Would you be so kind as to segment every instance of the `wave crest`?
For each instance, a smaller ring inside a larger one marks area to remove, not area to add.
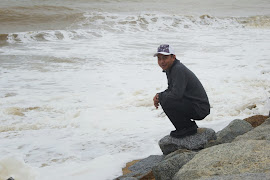
[[[268,16],[237,17],[214,17],[209,15],[193,16],[170,15],[162,14],[164,15],[156,14],[124,15],[104,13],[85,13],[85,20],[81,21],[78,25],[84,28],[88,28],[96,30],[115,31],[119,32],[132,31],[130,32],[139,31],[178,31],[182,29],[187,29],[210,28],[220,29],[229,28],[247,28],[251,27],[262,28],[270,28],[270,17]]]
[[[81,39],[90,39],[96,37],[101,37],[106,34],[111,33],[135,33],[139,31],[152,32],[177,32],[185,30],[209,29],[210,28],[214,29],[257,28],[270,28],[270,16],[236,17],[215,17],[208,15],[194,16],[190,16],[150,14],[131,15],[123,14],[115,14],[109,13],[93,12],[83,14],[76,23],[73,23],[63,30],[52,30],[34,31],[5,34],[0,34],[0,46],[21,42],[23,43],[37,41],[56,41],[61,40],[61,41]]]

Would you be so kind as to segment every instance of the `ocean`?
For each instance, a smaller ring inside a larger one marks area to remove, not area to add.
[[[219,131],[235,119],[241,119],[257,114],[268,115],[270,108],[270,0],[171,0],[167,1],[155,0],[100,0],[60,0],[56,1],[48,0],[0,0],[0,111],[0,179],[5,180],[10,177],[19,180],[54,180],[58,179],[73,180],[111,180],[121,175],[125,163],[135,159],[141,159],[153,154],[162,154],[157,142],[174,128],[160,108],[156,110],[152,100],[155,94],[166,89],[167,85],[166,75],[162,71],[153,55],[160,44],[169,44],[174,47],[177,58],[197,75],[207,92],[211,106],[211,114],[202,121],[197,121],[199,127],[206,127]]]

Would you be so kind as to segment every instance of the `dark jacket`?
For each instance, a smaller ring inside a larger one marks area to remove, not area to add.
[[[210,112],[210,106],[208,98],[204,88],[199,80],[193,72],[189,70],[186,66],[182,64],[179,60],[175,59],[170,69],[166,71],[165,71],[167,76],[168,82],[168,88],[164,91],[160,93],[159,94],[159,99],[161,106],[166,105],[166,103],[170,103],[171,100],[176,100],[178,101],[187,100],[191,102],[193,106],[193,109],[197,112],[198,116],[202,116],[203,118],[209,114]]]

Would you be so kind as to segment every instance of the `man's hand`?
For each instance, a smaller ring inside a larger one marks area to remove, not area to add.
[[[156,94],[153,99],[154,103],[154,105],[156,108],[157,109],[158,109],[159,103],[159,94]]]

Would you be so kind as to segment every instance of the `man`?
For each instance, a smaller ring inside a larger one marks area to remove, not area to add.
[[[171,131],[170,135],[176,138],[180,138],[191,135],[197,133],[198,126],[194,120],[201,120],[205,118],[210,112],[210,106],[208,98],[204,88],[199,80],[192,71],[191,71],[176,58],[173,48],[167,44],[163,44],[158,47],[157,51],[154,55],[155,58],[157,56],[159,66],[163,69],[167,76],[168,84],[168,88],[164,91],[156,94],[153,99],[155,108],[158,108],[159,104],[160,104],[165,113],[168,117],[176,129],[175,131]]]

